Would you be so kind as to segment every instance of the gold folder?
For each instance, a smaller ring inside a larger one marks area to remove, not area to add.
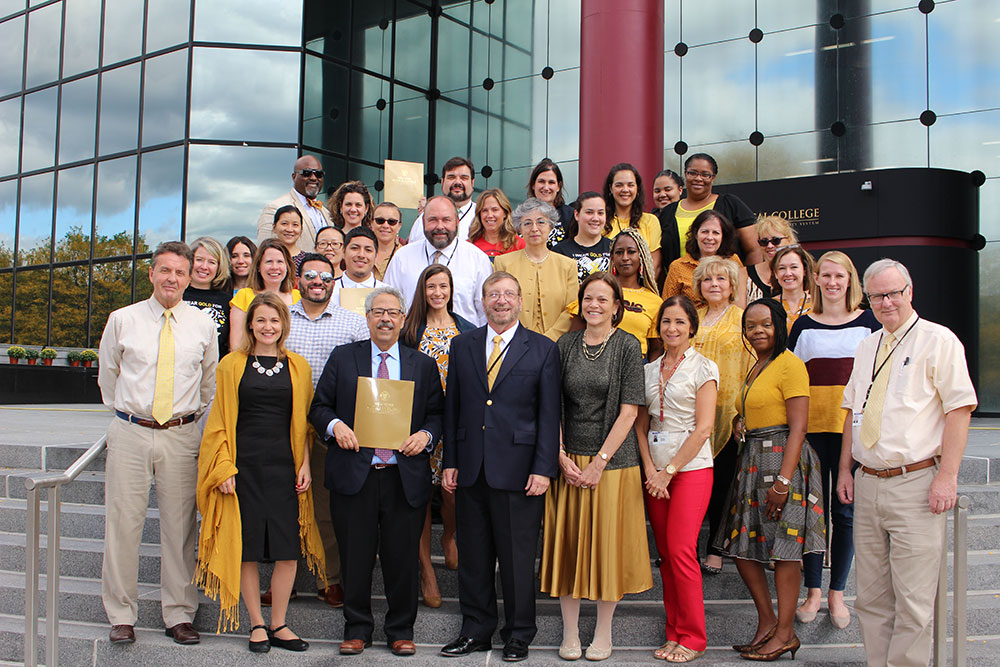
[[[343,288],[339,291],[341,307],[361,315],[365,316],[364,302],[368,294],[373,291],[373,288]]]
[[[424,163],[419,163],[391,160],[384,160],[384,185],[383,200],[392,202],[403,209],[416,209],[420,198],[424,196]]]
[[[358,377],[354,432],[361,447],[398,450],[410,435],[410,427],[415,383],[409,380],[395,380],[364,377]]]

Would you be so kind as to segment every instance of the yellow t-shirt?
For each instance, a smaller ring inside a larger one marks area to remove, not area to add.
[[[656,319],[662,300],[659,296],[647,289],[623,288],[623,294],[625,301],[625,307],[623,319],[617,327],[635,336],[640,342],[642,354],[646,356],[649,338],[658,338],[659,334]],[[567,304],[566,310],[573,315],[579,314],[579,303],[576,299]]]
[[[785,401],[790,398],[810,395],[809,378],[805,364],[790,351],[786,350],[767,366],[754,381],[748,391],[745,386],[741,386],[737,402],[738,411],[743,415],[747,430],[787,424],[787,418]]]
[[[236,307],[245,312],[257,294],[250,288],[241,288],[236,294],[230,302],[230,305]],[[292,302],[293,304],[299,301],[301,297],[300,291],[293,287],[292,294]]]
[[[688,230],[689,230],[695,218],[704,211],[714,209],[715,200],[700,208],[692,211],[685,209],[680,205],[687,200],[683,198],[676,208],[675,216],[680,243],[680,257],[687,254],[686,247]]]
[[[640,233],[646,241],[651,253],[660,249],[661,243],[661,229],[659,221],[657,217],[649,213],[643,213],[638,222],[638,229]],[[611,230],[603,235],[606,237],[613,239],[625,228],[629,227],[629,220],[620,218],[616,216],[611,220]]]

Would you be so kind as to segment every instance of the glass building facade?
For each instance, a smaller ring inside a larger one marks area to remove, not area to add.
[[[425,163],[430,194],[442,162],[454,155],[468,156],[477,167],[476,190],[499,186],[516,202],[525,196],[529,169],[544,156],[560,163],[570,197],[578,192],[581,0],[287,0],[0,0],[0,343],[95,346],[109,311],[148,294],[146,267],[151,249],[162,239],[252,235],[261,206],[289,189],[291,166],[297,154],[314,154],[324,163],[328,193],[346,178],[363,180],[381,201],[382,162],[391,159]],[[737,0],[722,2],[664,0],[664,166],[679,171],[685,154],[705,150],[720,161],[719,184],[888,167],[938,167],[985,173],[980,191],[981,231],[988,243],[980,255],[980,409],[1000,412],[1000,95],[1000,4],[994,0]]]

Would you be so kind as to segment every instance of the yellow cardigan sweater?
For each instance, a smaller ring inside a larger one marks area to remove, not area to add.
[[[572,317],[566,310],[567,305],[577,300],[579,285],[576,261],[552,251],[541,264],[536,264],[530,260],[523,249],[497,256],[494,260],[495,271],[507,271],[516,277],[521,287],[523,302],[519,318],[522,325],[555,341],[570,329]]]
[[[197,505],[202,518],[195,583],[204,587],[206,595],[221,602],[221,609],[217,631],[234,631],[239,625],[240,572],[242,557],[242,534],[239,504],[235,494],[225,494],[217,489],[220,484],[237,473],[235,432],[239,409],[238,390],[248,357],[242,351],[234,351],[222,359],[217,368],[217,386],[215,398],[202,439],[198,465]],[[299,470],[307,455],[309,432],[307,417],[313,394],[310,367],[303,357],[289,350],[286,363],[292,382],[292,414],[290,432],[295,470]],[[325,579],[325,559],[322,544],[314,518],[311,487],[298,495],[299,531],[302,554],[309,569]]]

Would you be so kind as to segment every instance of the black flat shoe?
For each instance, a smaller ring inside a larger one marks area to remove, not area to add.
[[[487,651],[491,650],[492,646],[490,641],[484,641],[465,636],[460,636],[459,638],[448,644],[441,649],[440,654],[446,657],[455,657],[467,655],[476,652]]]
[[[504,646],[502,657],[503,661],[514,662],[525,660],[528,656],[528,644],[521,640],[512,638]]]
[[[275,636],[276,632],[287,628],[287,624],[285,624],[273,629],[268,629],[268,634],[271,645],[288,650],[298,652],[302,652],[308,649],[309,645],[307,642],[298,637],[291,639],[282,639]]]
[[[268,633],[268,639],[257,641],[249,640],[248,647],[250,652],[259,653],[265,653],[269,652],[271,648],[270,637],[270,633]],[[263,629],[267,632],[267,627],[264,625],[254,625],[251,629],[251,636],[255,629]]]

